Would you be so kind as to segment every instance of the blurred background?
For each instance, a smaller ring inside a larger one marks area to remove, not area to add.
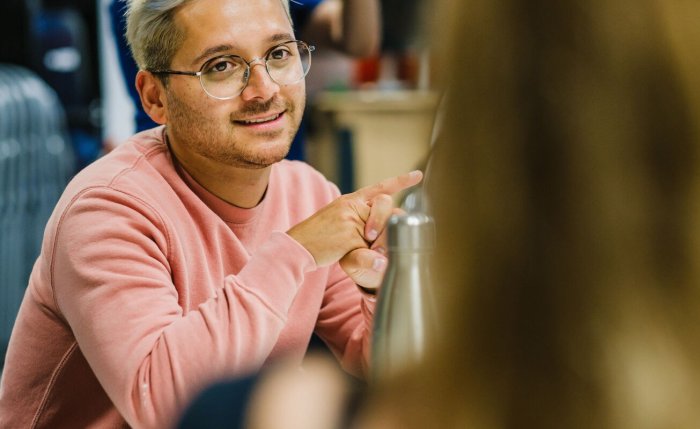
[[[63,189],[74,174],[134,133],[136,112],[122,73],[111,0],[3,0],[0,4],[0,358],[0,371],[14,320],[27,284],[30,271],[38,254],[45,224]],[[439,97],[431,90],[430,55],[421,37],[419,14],[431,13],[422,0],[381,0],[381,48],[377,55],[357,58],[323,46],[316,49],[307,82],[308,104],[302,138],[304,143],[301,157],[322,172],[345,192],[424,165],[431,145],[434,114]]]

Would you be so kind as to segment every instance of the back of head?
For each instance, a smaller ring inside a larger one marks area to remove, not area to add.
[[[611,0],[571,1],[466,0],[442,3],[438,14],[445,36],[433,41],[447,95],[442,135],[435,148],[426,182],[438,231],[435,272],[442,335],[428,364],[398,382],[392,400],[405,417],[404,427],[489,427],[590,428],[698,427],[700,416],[695,405],[700,398],[698,355],[698,263],[697,162],[700,82],[693,81],[700,71],[700,63],[691,57],[692,47],[700,46],[700,3],[680,0]]]

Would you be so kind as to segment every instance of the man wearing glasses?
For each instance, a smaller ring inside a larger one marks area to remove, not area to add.
[[[305,102],[304,77],[310,68],[312,47],[294,38],[285,0],[132,0],[129,11],[128,38],[140,70],[135,81],[145,110],[161,127],[140,133],[78,174],[65,191],[47,226],[41,254],[36,264],[12,335],[0,392],[0,427],[169,427],[194,395],[212,381],[253,371],[278,357],[301,361],[313,331],[326,342],[349,372],[364,372],[375,290],[385,267],[383,226],[393,210],[390,195],[417,183],[422,175],[416,171],[343,196],[323,177],[304,163],[283,160],[301,118]]]

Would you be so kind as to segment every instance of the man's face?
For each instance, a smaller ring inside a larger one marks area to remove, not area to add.
[[[248,84],[239,96],[228,100],[220,100],[209,97],[202,88],[197,77],[170,75],[167,90],[167,125],[172,144],[177,146],[179,157],[194,159],[202,157],[212,161],[238,167],[263,168],[283,159],[299,126],[305,103],[305,81],[283,87],[272,81],[265,68],[263,60],[251,66]],[[171,62],[171,68],[177,70],[198,71],[205,62],[220,55],[235,54],[247,60],[263,57],[270,48],[282,42],[294,39],[293,31],[280,0],[197,0],[179,9],[175,16],[175,23],[184,31],[185,41]],[[189,159],[180,159],[186,163]]]

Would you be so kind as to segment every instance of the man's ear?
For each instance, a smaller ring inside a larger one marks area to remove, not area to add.
[[[164,85],[156,76],[149,72],[141,70],[136,74],[136,88],[139,94],[144,110],[154,122],[162,125],[167,122],[167,102]]]

